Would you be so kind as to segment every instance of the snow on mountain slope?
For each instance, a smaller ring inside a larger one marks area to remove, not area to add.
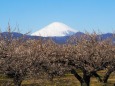
[[[30,35],[36,36],[49,37],[55,37],[68,36],[75,34],[77,31],[66,25],[62,23],[58,22],[53,22],[55,23],[51,23],[51,24],[36,32]]]

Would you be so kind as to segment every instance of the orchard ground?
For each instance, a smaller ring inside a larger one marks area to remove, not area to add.
[[[80,86],[80,84],[78,80],[71,74],[66,74],[65,76],[59,77],[54,78],[53,81],[49,81],[46,79],[40,79],[34,80],[36,79],[31,79],[31,80],[27,78],[27,79],[23,81],[22,86]],[[14,86],[12,80],[12,79],[5,77],[7,76],[1,75],[0,76],[0,86]],[[115,73],[112,73],[110,76],[110,77],[106,86],[115,86]],[[91,78],[90,86],[103,86],[102,82],[101,84],[94,76]],[[105,72],[106,71],[99,71],[98,73],[102,78],[103,76]],[[78,73],[81,75],[82,77],[82,73]]]

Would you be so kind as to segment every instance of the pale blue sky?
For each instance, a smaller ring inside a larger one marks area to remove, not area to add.
[[[18,25],[19,25],[20,31],[23,33],[27,33],[25,32],[31,31],[31,33],[36,31],[51,23],[56,21],[64,23],[77,30],[80,31],[84,32],[86,30],[90,32],[92,32],[92,30],[96,30],[97,31],[99,30],[104,33],[115,31],[115,0],[0,0],[0,27],[2,31],[5,31],[9,21],[10,23],[10,24],[13,29]]]

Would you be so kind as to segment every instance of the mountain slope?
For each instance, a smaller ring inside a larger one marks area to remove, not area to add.
[[[77,31],[66,25],[62,23],[58,22],[53,22],[55,23],[51,23],[51,24],[36,32],[32,34],[32,36],[36,36],[49,37],[55,37],[68,36],[75,34]]]
[[[84,35],[85,35],[85,33],[79,32],[78,32],[71,36],[67,36],[57,37],[41,37],[37,36],[25,35],[21,33],[15,32],[10,32],[12,33],[6,32],[2,32],[4,33],[0,33],[0,37],[1,36],[6,39],[6,38],[10,38],[9,34],[10,35],[11,35],[13,39],[16,39],[21,37],[22,38],[23,36],[24,39],[22,40],[35,39],[35,40],[42,39],[49,39],[49,38],[53,40],[55,42],[59,44],[63,44],[67,42],[67,40],[68,40],[73,37],[75,37],[79,38]],[[112,36],[115,34],[111,33],[104,33],[106,34],[101,34],[97,36],[102,38],[102,40],[105,40],[109,38],[112,38],[113,43],[115,43],[115,37]]]

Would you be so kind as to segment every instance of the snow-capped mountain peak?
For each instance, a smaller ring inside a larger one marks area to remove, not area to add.
[[[53,22],[55,23],[52,23],[49,25],[38,31],[37,31],[31,35],[36,36],[49,37],[55,37],[68,36],[72,35],[77,32],[77,31],[66,25],[62,23],[58,22]]]

